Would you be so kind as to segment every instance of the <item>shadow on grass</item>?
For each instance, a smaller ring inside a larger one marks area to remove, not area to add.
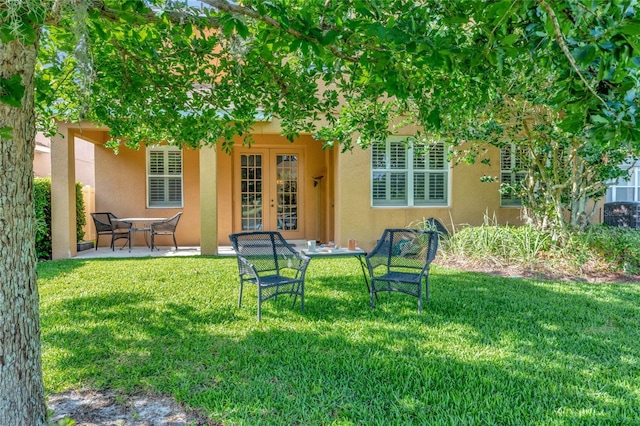
[[[210,259],[170,264],[170,272],[158,273],[159,263],[140,264],[126,278],[81,282],[92,275],[80,267],[55,277],[66,280],[60,290],[44,292],[42,318],[45,375],[49,388],[88,385],[131,392],[142,389],[167,394],[207,412],[214,420],[227,424],[437,424],[632,424],[640,420],[640,402],[637,391],[640,386],[640,293],[636,286],[624,286],[539,282],[433,269],[431,280],[431,299],[424,305],[422,314],[417,314],[417,299],[400,293],[383,294],[372,310],[358,261],[312,260],[306,286],[305,313],[285,297],[263,303],[263,322],[257,323],[255,290],[249,286],[241,309],[237,308],[237,275],[234,260]]]

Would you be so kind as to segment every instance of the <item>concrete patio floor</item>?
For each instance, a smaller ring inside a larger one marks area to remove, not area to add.
[[[77,253],[76,259],[111,258],[153,257],[197,256],[201,255],[200,247],[183,247],[179,246],[177,251],[173,246],[162,246],[152,252],[149,248],[144,246],[133,247],[130,253],[128,247],[121,248],[118,245],[113,251],[108,247],[100,247],[96,250],[95,248],[79,251]],[[220,246],[218,250],[220,256],[232,256],[236,254],[230,246]]]
[[[122,248],[122,243],[116,244],[116,248],[112,251],[109,247],[101,247],[78,251],[75,259],[110,258],[154,257],[196,256],[201,255],[201,251],[199,246],[178,246],[178,251],[172,246],[160,246],[158,250],[151,251],[150,248],[143,244],[134,246],[130,252],[127,245]],[[235,256],[235,252],[231,246],[218,246],[218,256]],[[294,248],[299,249],[305,246],[305,240],[287,240]]]

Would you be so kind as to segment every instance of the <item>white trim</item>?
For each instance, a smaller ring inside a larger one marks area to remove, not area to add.
[[[374,168],[373,159],[373,147],[369,147],[370,193],[370,208],[446,208],[450,207],[452,190],[452,169],[451,164],[447,157],[448,151],[450,148],[445,142],[438,142],[438,144],[442,144],[444,149],[443,155],[444,155],[443,161],[446,163],[446,167],[442,169],[414,169],[414,149],[413,144],[406,145],[406,159],[405,167],[396,170],[401,173],[405,173],[406,183],[405,182],[406,202],[397,204],[375,204],[374,193],[374,174],[381,173],[387,174],[393,172],[394,169],[386,168]],[[429,174],[435,174],[441,172],[446,175],[443,191],[444,202],[429,204],[416,204],[416,200],[414,199],[415,185],[414,179],[417,172],[423,172]],[[385,156],[390,155],[390,143],[399,142],[403,142],[410,136],[390,136],[384,143]],[[390,196],[388,187],[384,192],[387,198]]]
[[[184,208],[184,157],[183,152],[179,147],[164,145],[153,145],[146,148],[146,156],[145,173],[146,179],[145,183],[146,189],[146,205],[148,209],[161,208]],[[150,194],[150,180],[154,177],[159,177],[164,179],[180,177],[180,201],[173,203],[167,201],[165,197],[165,203],[151,205]],[[163,166],[166,170],[168,154],[168,152],[180,152],[180,175],[169,175],[165,173],[161,175],[150,173],[150,158],[152,152],[163,152]]]
[[[640,161],[635,162],[629,161],[621,167],[629,167],[630,173],[629,180],[624,181],[629,183],[625,185],[619,185],[620,179],[608,187],[605,198],[605,202],[640,202]],[[624,199],[618,200],[618,190],[622,191],[623,190],[632,191],[632,198],[624,197]]]

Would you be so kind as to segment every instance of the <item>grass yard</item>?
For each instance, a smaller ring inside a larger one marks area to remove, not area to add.
[[[238,278],[235,258],[200,257],[53,261],[39,264],[44,381],[48,395],[74,388],[112,389],[122,393],[149,392],[169,395],[224,425],[380,425],[403,424],[497,425],[640,424],[640,285],[542,282],[432,268],[431,297],[418,315],[416,299],[399,293],[383,294],[372,311],[360,268],[356,259],[313,259],[308,270],[304,313],[286,297],[263,303],[262,323],[256,322],[256,289],[248,286],[241,309],[237,307]]]

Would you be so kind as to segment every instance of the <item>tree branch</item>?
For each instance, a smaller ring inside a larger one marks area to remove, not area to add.
[[[278,21],[271,17],[262,15],[255,10],[247,7],[229,3],[227,0],[201,0],[205,3],[210,5],[216,9],[230,13],[248,17],[262,22],[274,28],[284,32],[298,39],[315,42],[315,43],[320,44],[316,38],[304,34],[290,27],[284,28],[282,26]],[[341,51],[334,45],[326,45],[325,47],[337,58],[356,63],[359,62],[359,57],[347,55]]]
[[[546,11],[552,23],[556,41],[564,54],[567,58],[571,66],[578,75],[580,79],[591,93],[608,109],[608,107],[605,100],[593,89],[584,76],[577,65],[566,44],[565,40],[556,15],[550,5],[544,0],[537,0],[538,4]]]

